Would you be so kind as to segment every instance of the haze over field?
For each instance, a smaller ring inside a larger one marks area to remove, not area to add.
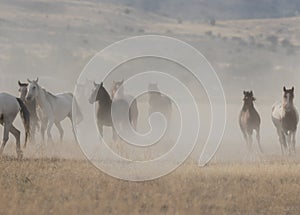
[[[212,1],[199,3],[194,1],[186,1],[184,5],[177,0],[170,8],[171,1],[163,1],[159,3],[155,1],[104,1],[13,1],[5,0],[1,2],[0,25],[0,64],[1,82],[0,89],[17,95],[17,88],[16,81],[39,76],[41,85],[54,93],[65,91],[73,91],[76,80],[87,62],[100,50],[114,42],[134,35],[155,34],[169,36],[180,39],[192,45],[204,54],[212,65],[222,81],[228,104],[228,126],[222,146],[227,153],[244,148],[237,122],[237,116],[241,105],[242,89],[252,89],[257,99],[256,105],[263,117],[263,137],[266,147],[272,147],[276,154],[279,149],[275,132],[270,120],[270,108],[273,103],[281,99],[283,85],[291,86],[295,85],[297,94],[299,82],[299,61],[300,29],[298,24],[300,19],[297,15],[299,6],[296,0],[285,4],[278,2],[260,1],[260,5],[243,1],[227,1],[223,3]],[[200,103],[204,103],[208,101],[202,88],[195,88],[199,91]],[[124,79],[125,69],[112,76],[116,79]],[[127,69],[143,71],[143,63],[136,68],[130,65]],[[192,77],[181,75],[192,85]],[[273,11],[266,6],[272,3]],[[65,122],[63,127],[69,127],[69,122]],[[300,103],[296,93],[296,104]],[[207,14],[203,14],[200,10],[205,10]],[[110,88],[110,81],[105,84]],[[67,136],[71,137],[70,128]],[[179,11],[176,16],[174,11]],[[204,134],[208,129],[203,129]],[[180,17],[180,13],[186,14]]]
[[[18,96],[18,80],[24,81],[39,78],[39,84],[54,94],[67,91],[73,92],[79,76],[86,65],[96,53],[115,42],[134,36],[149,35],[161,35],[177,38],[198,49],[212,65],[224,88],[227,106],[227,119],[225,133],[219,149],[211,163],[203,169],[196,165],[209,133],[211,124],[209,99],[203,86],[196,81],[194,76],[189,73],[187,68],[165,59],[151,58],[134,59],[115,68],[103,83],[106,88],[110,90],[113,80],[128,79],[131,75],[149,71],[160,71],[167,72],[185,84],[197,101],[196,105],[200,111],[200,131],[197,145],[188,161],[174,172],[160,179],[147,182],[131,182],[115,179],[103,173],[89,163],[74,138],[70,121],[66,120],[61,124],[65,130],[65,140],[60,144],[57,129],[53,127],[54,144],[41,144],[39,136],[36,144],[30,143],[24,151],[24,160],[15,159],[15,140],[11,135],[0,161],[0,209],[7,214],[57,213],[90,214],[187,214],[299,214],[299,164],[300,132],[297,133],[296,154],[292,156],[281,156],[280,147],[277,134],[271,120],[271,106],[282,99],[282,88],[295,86],[295,105],[300,108],[300,81],[299,77],[300,63],[300,4],[298,0],[130,0],[0,0],[0,90]],[[256,141],[253,145],[254,153],[249,153],[238,124],[238,115],[242,106],[243,90],[254,90],[255,105],[262,118],[261,130],[263,154],[258,153]],[[174,102],[170,136],[160,141],[157,148],[132,152],[124,150],[119,154],[127,158],[134,154],[134,160],[148,161],[159,156],[172,148],[179,132],[180,120],[179,111]],[[137,98],[140,114],[137,131],[146,133],[150,128],[148,122],[148,95],[144,94]],[[128,171],[126,162],[120,164],[107,157],[96,161],[111,168],[120,167],[115,172],[140,176],[136,169]],[[87,102],[92,89],[81,91],[80,98],[85,104],[80,103],[83,112],[90,109],[83,109],[92,106]],[[111,139],[111,128],[104,128],[104,138],[116,152],[118,147]],[[90,126],[83,126],[80,134],[86,136],[95,123],[94,115],[89,115]],[[98,155],[91,140],[79,144],[87,146],[87,151]],[[16,126],[22,133],[22,145],[24,132],[20,117],[17,117]],[[179,92],[180,101],[186,106],[191,105],[185,96]],[[104,62],[116,60],[111,54]],[[169,161],[163,164],[178,164],[178,160]],[[162,83],[162,79],[150,80],[146,81]],[[167,51],[181,54],[181,49]],[[175,94],[179,89],[170,87]],[[162,169],[164,165],[157,165],[156,169]],[[192,130],[194,125],[190,123],[188,129]],[[0,140],[3,131],[0,127]],[[187,110],[184,114],[192,115]]]

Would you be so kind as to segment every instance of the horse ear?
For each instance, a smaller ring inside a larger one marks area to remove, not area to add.
[[[285,92],[287,91],[285,85],[283,88],[284,93]]]
[[[246,91],[243,91],[243,94],[246,95]]]
[[[94,81],[93,83],[96,88],[97,84],[97,83]]]
[[[38,76],[35,82],[38,83],[39,79]]]
[[[31,83],[33,82],[28,79],[26,80],[30,83]]]
[[[253,91],[251,89],[250,94],[252,97],[253,95]]]
[[[18,85],[21,86],[22,85],[20,81],[18,79]]]
[[[292,90],[294,93],[294,89],[295,89],[293,85]]]
[[[100,87],[104,86],[103,85],[103,82],[101,82]]]

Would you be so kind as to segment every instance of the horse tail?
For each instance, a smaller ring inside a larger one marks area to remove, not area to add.
[[[20,98],[16,98],[20,106],[20,113],[23,123],[25,130],[25,147],[27,142],[27,141],[30,135],[30,114],[27,108],[23,102]]]
[[[129,110],[130,110],[130,116],[129,114],[130,120],[131,123],[136,123],[139,113],[136,99],[135,98],[132,102],[132,103]]]

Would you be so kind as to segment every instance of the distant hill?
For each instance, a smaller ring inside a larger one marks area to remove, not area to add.
[[[156,13],[174,18],[194,20],[217,19],[253,19],[270,18],[291,17],[299,14],[300,10],[300,0],[108,0],[111,2],[126,5],[147,11]]]

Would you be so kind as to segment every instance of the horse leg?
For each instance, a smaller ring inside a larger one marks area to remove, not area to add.
[[[253,130],[249,129],[247,129],[247,138],[248,136],[247,141],[248,150],[251,152],[252,152],[252,148],[253,140],[252,136],[253,134]]]
[[[281,148],[285,151],[287,151],[287,147],[289,147],[287,145],[285,133],[283,132],[281,132],[281,144],[283,147]],[[284,152],[283,153],[284,155]]]
[[[288,147],[289,155],[291,155],[292,151],[292,143],[291,142],[292,132],[289,131],[286,136],[287,146]]]
[[[135,131],[136,131],[137,127],[137,117],[135,116],[131,119],[131,123]]]
[[[112,127],[113,137],[113,141],[116,142],[117,141],[117,137],[118,137],[117,133],[113,125]]]
[[[44,136],[45,132],[45,131],[47,127],[48,122],[47,119],[43,119],[41,122],[41,130],[42,142],[44,142],[45,138]]]
[[[260,130],[258,127],[256,130],[256,137],[259,149],[262,154],[263,152],[261,145]]]
[[[38,133],[39,127],[38,119],[34,119],[31,126],[31,140],[34,144],[36,142],[35,137],[37,131]]]
[[[4,125],[3,140],[2,145],[0,149],[0,155],[2,154],[5,146],[9,138],[9,132],[11,128],[12,123],[8,122],[5,122]]]
[[[284,155],[284,151],[285,145],[283,139],[284,139],[283,136],[284,135],[282,131],[278,128],[277,127],[277,132],[279,139],[281,150],[281,154]]]
[[[253,133],[249,133],[251,134],[248,134],[248,142],[249,140],[248,144],[250,152],[252,152],[252,150],[253,138],[252,137]]]
[[[64,141],[63,140],[63,138],[64,132],[60,122],[55,122],[55,124],[59,131],[60,137],[60,142]]]
[[[292,142],[293,152],[296,153],[296,147],[295,149],[296,141],[296,132],[295,130],[292,134]]]
[[[54,123],[51,119],[48,124],[47,130],[48,142],[54,143],[53,142],[52,135],[51,134],[51,130]]]
[[[246,132],[241,126],[241,130],[247,146],[248,148],[248,137]]]
[[[11,126],[10,131],[14,136],[16,140],[16,151],[18,158],[18,159],[22,159],[23,155],[23,153],[20,146],[20,131],[17,129],[12,125]]]

